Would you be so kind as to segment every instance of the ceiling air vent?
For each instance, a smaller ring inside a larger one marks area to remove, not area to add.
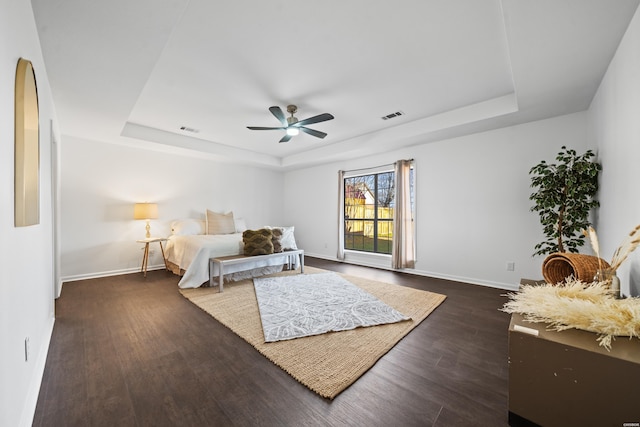
[[[387,120],[400,116],[404,115],[405,114],[401,111],[397,111],[397,112],[392,113],[385,116],[381,117],[382,120]]]
[[[180,130],[193,133],[199,133],[199,130],[189,127],[185,126],[181,126],[180,129]]]

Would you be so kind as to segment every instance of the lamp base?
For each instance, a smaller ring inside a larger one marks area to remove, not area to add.
[[[147,219],[146,222],[146,228],[145,226],[146,232],[146,238],[150,238],[151,237],[150,230],[150,220]]]

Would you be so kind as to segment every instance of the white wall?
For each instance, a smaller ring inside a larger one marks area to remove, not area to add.
[[[70,280],[139,270],[142,256],[141,245],[135,241],[145,237],[145,221],[133,221],[133,205],[137,202],[154,202],[158,204],[159,218],[151,221],[151,234],[155,236],[169,236],[171,220],[183,218],[204,218],[206,209],[221,212],[233,211],[236,218],[244,218],[251,229],[278,222],[282,217],[282,199],[283,174],[265,169],[230,164],[145,150],[118,145],[63,136],[62,141],[62,279]],[[148,263],[150,267],[163,265],[159,247],[154,247],[155,253]]]
[[[54,320],[54,297],[51,180],[51,145],[50,122],[54,116],[48,80],[42,57],[30,2],[22,0],[2,0],[0,7],[0,96],[0,224],[0,234],[2,241],[0,248],[0,426],[26,426],[31,424],[36,404]],[[33,62],[38,89],[40,121],[40,223],[29,227],[14,227],[14,89],[17,61],[21,56]],[[30,344],[30,359],[25,362],[25,340],[28,336]]]
[[[633,227],[640,223],[640,195],[637,190],[640,179],[640,8],[632,20],[613,60],[602,82],[589,110],[592,144],[597,148],[603,167],[600,188],[600,202],[599,217],[596,224],[603,258],[610,259],[613,253]],[[624,294],[640,295],[640,249],[624,263],[618,273],[621,280],[621,288]]]
[[[438,142],[424,144],[352,161],[340,162],[287,173],[285,177],[285,220],[296,225],[296,237],[300,246],[312,255],[335,260],[337,251],[338,215],[338,171],[378,166],[403,158],[415,158],[417,251],[416,273],[491,286],[515,289],[521,278],[542,278],[541,269],[543,257],[531,257],[534,247],[543,237],[537,214],[529,211],[532,204],[527,198],[531,192],[529,169],[541,160],[552,161],[563,144],[582,152],[588,146],[586,112],[565,116]],[[388,257],[352,257],[348,259],[388,268],[391,264]],[[506,262],[515,262],[515,272],[506,271]]]

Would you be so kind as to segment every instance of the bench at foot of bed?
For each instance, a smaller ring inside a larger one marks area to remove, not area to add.
[[[209,280],[210,286],[214,286],[214,266],[217,265],[218,271],[219,292],[223,292],[224,266],[238,265],[242,266],[243,264],[247,266],[246,270],[254,268],[251,264],[254,264],[256,260],[281,257],[286,260],[282,264],[286,264],[290,267],[295,264],[296,257],[299,257],[301,273],[304,273],[304,250],[300,249],[265,255],[248,256],[240,255],[216,258],[209,258]],[[244,271],[242,270],[234,270],[237,271]]]

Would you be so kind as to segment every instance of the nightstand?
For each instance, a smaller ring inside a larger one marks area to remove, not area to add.
[[[157,242],[159,243],[162,253],[163,260],[165,264],[165,269],[167,266],[162,243],[163,241],[167,241],[167,238],[155,237],[150,237],[136,241],[139,243],[145,243],[141,272],[143,272],[145,278],[147,272],[149,252],[149,247],[150,243]]]

